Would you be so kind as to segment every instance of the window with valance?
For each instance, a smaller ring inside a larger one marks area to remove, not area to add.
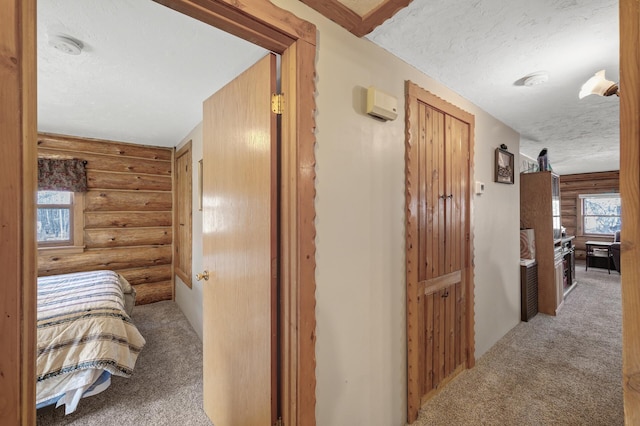
[[[75,159],[59,159],[39,158],[38,163],[37,229],[37,239],[39,247],[82,247],[83,210],[82,201],[83,193],[87,191],[86,161]]]

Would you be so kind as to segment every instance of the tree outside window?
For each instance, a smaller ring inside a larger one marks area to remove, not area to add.
[[[37,200],[37,241],[40,246],[57,245],[73,245],[73,192],[67,191],[38,191]]]
[[[583,234],[601,234],[610,235],[614,234],[621,229],[621,202],[619,194],[597,194],[592,195],[581,195],[582,203]]]

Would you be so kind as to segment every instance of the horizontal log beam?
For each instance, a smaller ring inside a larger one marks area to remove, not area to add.
[[[142,191],[172,191],[172,180],[171,176],[150,175],[140,175],[132,173],[119,173],[89,170],[87,173],[87,184],[90,189],[112,189]]]
[[[82,253],[63,255],[39,255],[38,262],[38,276],[42,276],[75,272],[90,271],[103,269],[114,270],[127,269],[139,267],[170,264],[172,260],[172,246],[153,246],[151,247],[136,247],[101,249],[86,250]]]
[[[148,284],[139,284],[134,286],[136,293],[136,305],[142,305],[167,300],[172,300],[172,280]]]
[[[126,278],[129,283],[133,285],[148,283],[153,283],[163,281],[171,281],[171,265],[165,265],[152,266],[140,268],[124,269],[117,271]]]
[[[56,135],[42,133],[38,135],[38,148],[54,148],[77,152],[98,153],[108,155],[122,156],[170,161],[172,160],[172,149],[153,146],[148,146],[128,143],[86,138],[81,138],[63,135]]]
[[[122,228],[100,229],[86,230],[84,233],[84,243],[87,248],[99,248],[152,245],[162,245],[171,244],[172,240],[172,227],[159,227],[157,228]]]
[[[172,225],[172,213],[169,211],[151,211],[147,212],[85,212],[84,218],[85,226],[85,230],[97,228],[125,228],[148,227],[160,227]]]
[[[106,155],[55,149],[40,148],[37,155],[41,158],[52,158],[69,159],[74,158],[87,161],[86,166],[87,170],[96,170],[116,172],[121,172],[136,173],[158,175],[171,175],[172,171],[172,162],[164,160],[155,160],[142,158],[126,157],[117,157]]]
[[[100,211],[170,211],[172,208],[172,192],[158,192],[114,191],[92,191],[85,193],[85,212]]]

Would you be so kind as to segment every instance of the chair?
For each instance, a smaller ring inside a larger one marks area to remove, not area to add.
[[[616,231],[614,238],[614,242],[611,246],[611,251],[615,268],[620,274],[621,272],[620,249],[621,246],[620,231]]]

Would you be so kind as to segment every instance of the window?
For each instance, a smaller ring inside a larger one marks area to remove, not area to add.
[[[83,223],[82,218],[82,195],[67,191],[38,191],[37,198],[37,241],[39,247],[57,247],[82,246],[82,227]]]
[[[621,202],[619,194],[593,194],[589,195],[581,195],[583,234],[600,234],[611,235],[621,229]]]

